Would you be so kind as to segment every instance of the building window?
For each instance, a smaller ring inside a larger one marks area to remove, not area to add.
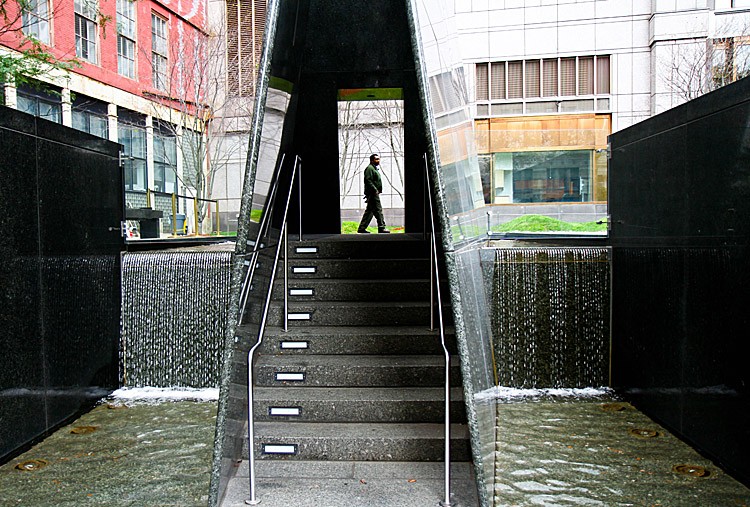
[[[600,196],[595,196],[596,158],[593,150],[557,150],[555,151],[537,151],[496,153],[480,156],[479,163],[486,203],[535,203],[558,202],[591,202]]]
[[[176,139],[174,135],[168,127],[154,127],[154,152],[153,156],[154,160],[154,190],[158,192],[171,193],[177,193],[177,176],[176,153]]]
[[[732,7],[750,7],[750,0],[732,0]]]
[[[168,86],[167,73],[167,23],[165,19],[153,13],[151,14],[152,35],[152,83],[155,88],[162,91],[166,91]]]
[[[25,5],[22,12],[22,30],[24,34],[47,44],[50,44],[50,32],[49,9],[49,5],[47,0],[29,0]]]
[[[714,87],[720,87],[750,75],[750,38],[746,37],[713,39],[710,56],[712,71],[711,79]]]
[[[131,79],[135,78],[135,42],[136,36],[135,13],[135,7],[134,0],[117,0],[117,39],[118,61],[118,73]]]
[[[610,56],[582,56],[561,58],[525,60],[502,62],[479,63],[475,65],[476,87],[476,102],[511,101],[515,103],[478,106],[477,115],[492,114],[511,114],[534,113],[567,112],[610,108],[608,98],[600,99],[596,96],[610,95]],[[531,101],[522,106],[527,101]]]
[[[137,191],[146,191],[148,184],[146,154],[146,131],[144,127],[128,124],[118,123],[118,142],[123,145],[124,173],[124,185],[126,190]]]
[[[266,0],[227,0],[227,83],[230,94],[244,96],[253,94],[256,80],[256,70],[259,66],[261,55],[266,16]]]
[[[61,99],[59,94],[52,93],[26,85],[20,85],[17,91],[17,109],[26,113],[58,123],[62,123],[62,112]]]
[[[72,127],[102,138],[108,139],[108,126],[107,105],[103,103],[81,95],[76,95],[75,99],[72,105]]]
[[[76,56],[92,63],[97,63],[97,26],[96,22],[98,7],[96,1],[92,0],[75,0],[74,4],[75,14],[76,55]]]

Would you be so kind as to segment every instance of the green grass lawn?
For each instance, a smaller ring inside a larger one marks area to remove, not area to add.
[[[347,221],[343,221],[341,228],[341,234],[356,234],[360,222]],[[404,233],[404,227],[385,227],[392,233]],[[366,229],[372,233],[377,233],[377,226],[371,226]]]
[[[550,231],[573,232],[606,232],[607,228],[606,220],[601,220],[602,224],[597,221],[580,223],[566,222],[546,216],[538,215],[527,215],[525,216],[516,218],[507,223],[492,227],[493,232],[545,232]]]

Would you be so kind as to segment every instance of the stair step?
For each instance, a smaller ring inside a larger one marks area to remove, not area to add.
[[[289,242],[290,258],[306,258],[314,256],[329,258],[370,258],[374,257],[389,258],[427,258],[429,253],[429,245],[420,234],[415,236],[404,234],[391,234],[389,235],[351,235],[331,236],[324,238],[310,238],[297,241],[291,237]],[[298,248],[307,249],[303,252],[298,252]],[[317,252],[312,252],[310,248],[316,248]]]
[[[388,423],[291,423],[255,422],[255,455],[258,460],[275,459],[341,461],[440,461],[444,459],[444,425],[430,423],[410,424]],[[453,460],[466,461],[471,460],[467,426],[459,424],[451,424],[451,455]],[[295,452],[264,453],[266,445],[285,446],[281,451],[287,450]],[[242,452],[243,459],[247,458],[246,440]]]
[[[405,301],[384,303],[380,302],[347,301],[319,302],[289,302],[288,309],[290,325],[295,327],[308,325],[325,326],[354,326],[358,325],[367,326],[416,326],[421,325],[428,327],[430,323],[430,307],[429,302],[421,302]],[[274,301],[269,309],[268,318],[268,324],[275,326],[283,326],[284,309],[282,301]],[[450,310],[444,307],[444,319],[450,322]]]
[[[325,422],[390,422],[439,423],[444,420],[444,387],[418,388],[341,388],[293,387],[279,388],[259,387],[254,390],[254,412],[256,421]],[[465,422],[465,412],[461,388],[453,387],[451,391],[451,421],[456,422]]]
[[[387,279],[421,278],[429,280],[430,272],[430,266],[427,259],[345,259],[314,258],[308,259],[290,259],[288,263],[289,277],[295,279],[343,278],[380,280]],[[283,277],[283,263],[279,262],[278,278]]]
[[[322,354],[399,355],[422,354],[442,354],[439,330],[428,330],[428,325],[391,327],[375,326],[317,326],[293,327],[286,331],[279,327],[270,327],[266,329],[264,340],[258,352],[266,354]],[[257,327],[243,326],[236,331],[248,345],[254,344],[257,336]],[[448,327],[446,331],[446,343],[450,354],[457,354],[453,327]]]
[[[329,387],[402,387],[406,386],[439,387],[444,383],[444,363],[443,356],[370,356],[332,355],[327,356],[313,355],[279,355],[269,356],[261,355],[255,359],[255,386],[288,386],[299,387],[306,386]],[[457,361],[453,359],[450,372],[452,385],[459,386],[461,379]],[[246,364],[234,365],[246,373]]]
[[[317,279],[311,278],[306,280],[292,279],[288,282],[289,294],[289,301],[375,301],[379,302],[392,301],[430,301],[430,279],[376,280],[332,279]],[[278,280],[274,288],[274,299],[283,301],[284,293],[283,280]],[[447,283],[442,285],[447,287]]]

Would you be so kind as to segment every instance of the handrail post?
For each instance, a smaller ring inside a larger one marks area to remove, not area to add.
[[[444,484],[444,500],[438,503],[443,507],[451,507],[450,496],[450,355],[446,347],[439,278],[437,250],[435,235],[435,220],[429,181],[429,167],[427,158],[425,155],[425,170],[427,177],[427,186],[430,216],[431,238],[430,244],[431,248],[431,259],[435,275],[435,293],[437,297],[438,309],[438,318],[440,331],[441,343],[444,355],[444,381],[445,389],[444,422],[445,432],[444,437],[445,441],[444,452],[445,467]]]
[[[177,205],[176,194],[172,193],[171,197],[172,201],[172,228],[173,236],[176,236],[176,227],[177,215],[176,217],[177,211]]]
[[[288,331],[288,252],[289,254],[288,245],[288,228],[285,223],[284,229],[283,240],[284,244],[283,249],[284,247],[284,332]]]
[[[216,225],[216,235],[219,236],[221,235],[220,223],[219,206],[219,201],[217,200],[215,201]]]
[[[299,226],[298,238],[301,243],[302,239],[302,167],[301,158],[297,157],[299,170],[297,175],[298,183],[298,193],[299,221],[298,228]]]
[[[253,406],[254,401],[253,394],[253,360],[255,351],[262,343],[270,307],[282,243],[287,243],[284,239],[287,234],[288,222],[287,224],[289,206],[292,196],[293,182],[296,174],[297,164],[293,168],[283,216],[279,242],[277,244],[267,292],[259,327],[257,341],[249,350],[247,356],[247,395],[248,405],[247,409],[248,423],[248,456],[249,476],[250,498],[244,501],[248,505],[256,505],[261,502],[256,497],[255,453],[254,446],[255,436]],[[258,255],[257,250],[253,253]]]
[[[432,240],[432,236],[428,233],[428,235],[431,239],[430,240],[430,329],[431,331],[435,329],[434,320],[434,314],[435,282],[436,274],[434,270],[432,260],[436,255],[434,248],[434,244]]]

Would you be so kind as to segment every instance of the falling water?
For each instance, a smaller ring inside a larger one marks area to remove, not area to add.
[[[525,388],[573,387],[578,388],[608,385],[610,282],[609,251],[605,248],[513,248],[496,250],[492,317],[495,352],[499,384],[503,386]]]
[[[227,252],[157,252],[125,254],[123,258],[121,351],[121,377],[124,385],[134,387],[218,387],[220,380],[220,366],[227,320],[231,253]]]

